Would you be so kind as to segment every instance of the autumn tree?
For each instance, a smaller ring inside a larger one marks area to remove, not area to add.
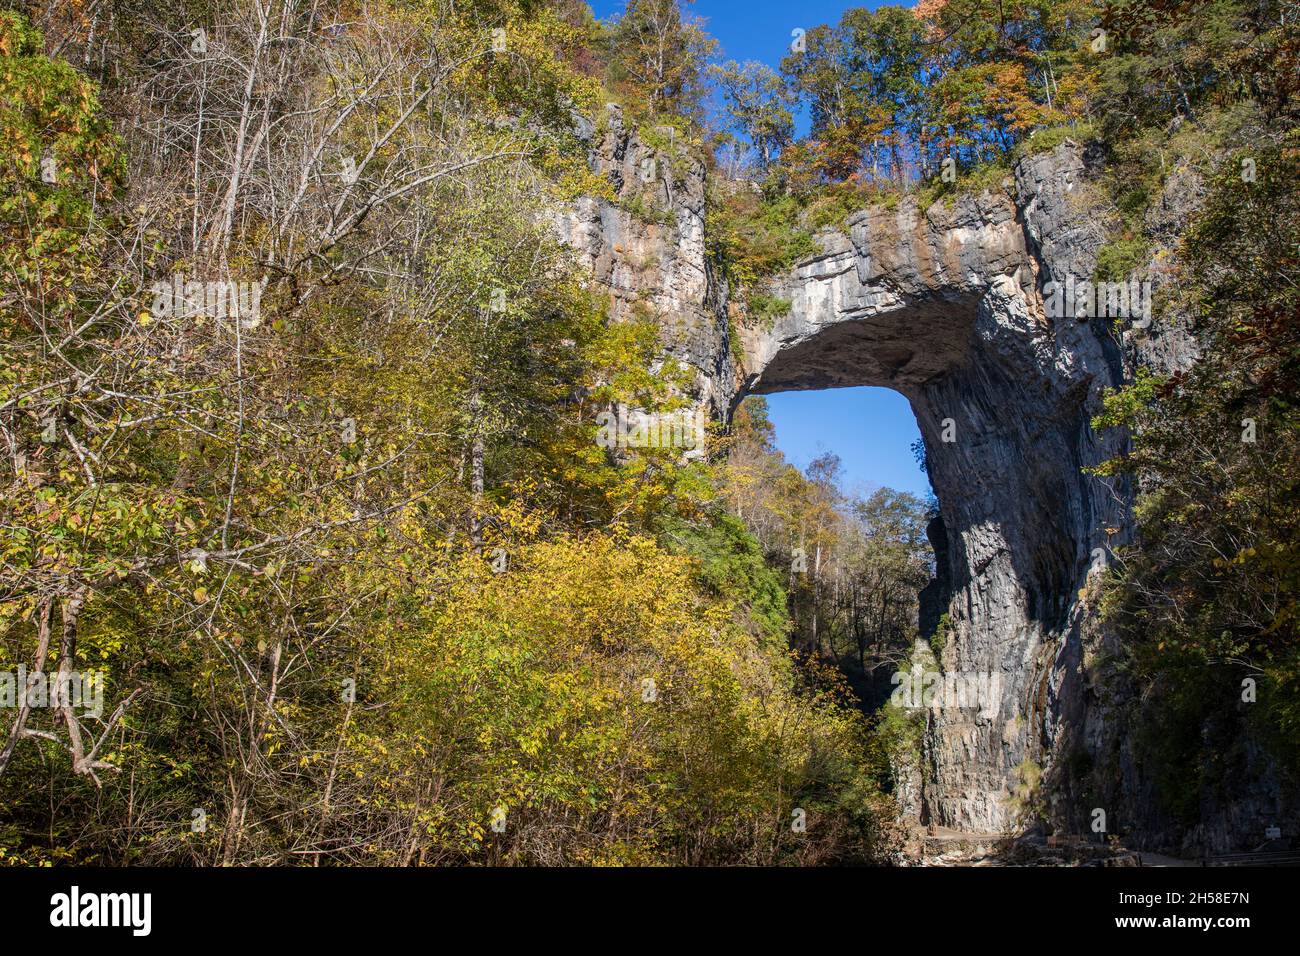
[[[782,78],[770,66],[750,60],[742,65],[729,61],[712,69],[711,73],[723,97],[730,124],[750,145],[756,154],[759,173],[766,173],[793,138],[794,126],[791,97]]]
[[[701,117],[705,63],[717,43],[704,32],[702,22],[685,14],[683,0],[628,0],[623,11],[614,22],[609,36],[612,81],[631,101],[630,106],[650,117],[671,113],[697,120]]]

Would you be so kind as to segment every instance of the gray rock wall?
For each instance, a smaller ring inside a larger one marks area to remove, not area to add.
[[[589,145],[592,169],[609,180],[618,198],[616,202],[586,197],[556,215],[559,232],[590,270],[596,283],[609,294],[609,317],[617,322],[647,316],[659,322],[663,351],[695,371],[695,397],[717,416],[727,413],[734,391],[734,370],[729,346],[725,287],[713,280],[704,242],[705,169],[702,163],[685,148],[666,156],[647,145],[624,124],[620,109],[611,105],[598,124],[585,124],[582,131]]]

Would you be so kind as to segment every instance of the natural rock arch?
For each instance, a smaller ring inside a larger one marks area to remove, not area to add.
[[[820,235],[823,251],[775,279],[769,293],[792,302],[788,313],[764,328],[730,321],[729,289],[707,254],[705,167],[687,155],[657,165],[662,178],[647,184],[639,172],[656,153],[610,108],[602,124],[585,125],[594,171],[609,179],[621,201],[585,198],[557,217],[559,231],[607,294],[615,321],[652,311],[660,316],[663,352],[694,369],[696,402],[724,419],[746,394],[855,385],[888,386],[907,396],[918,418],[945,527],[947,604],[952,626],[943,664],[952,671],[997,671],[1003,696],[995,718],[971,712],[939,712],[928,736],[925,792],[905,794],[912,808],[942,825],[983,832],[1010,830],[1023,822],[1017,791],[1041,767],[1051,805],[1044,808],[1058,826],[1083,828],[1090,807],[1058,758],[1079,748],[1119,763],[1106,799],[1116,818],[1133,819],[1143,806],[1113,715],[1096,703],[1082,667],[1085,631],[1093,641],[1093,617],[1079,598],[1096,550],[1126,541],[1128,490],[1086,475],[1084,469],[1116,454],[1118,437],[1094,435],[1089,424],[1105,388],[1122,382],[1126,363],[1152,360],[1166,332],[1139,343],[1106,320],[1080,321],[1045,316],[1042,291],[1047,282],[1091,278],[1104,234],[1086,182],[1084,152],[1072,142],[1021,160],[1006,191],[966,194],[923,210],[909,197],[851,216],[846,232]],[[631,211],[649,203],[665,210],[661,220],[647,221]],[[941,442],[944,419],[956,426],[955,442]]]
[[[767,328],[742,330],[743,368],[733,402],[747,394],[860,385],[893,387],[910,401],[926,445],[929,471],[941,508],[948,594],[943,595],[952,630],[941,661],[946,672],[996,674],[1002,697],[994,715],[973,707],[935,710],[927,750],[929,782],[918,809],[943,826],[998,832],[1020,824],[1020,792],[1048,761],[1068,724],[1081,729],[1080,626],[1085,616],[1076,597],[1090,570],[1094,548],[1112,546],[1126,525],[1122,494],[1083,470],[1115,452],[1088,427],[1104,388],[1122,380],[1120,349],[1104,323],[1049,318],[1043,312],[1042,282],[1092,276],[1096,245],[1069,199],[1083,169],[1079,153],[1063,150],[1020,164],[1012,193],[970,195],[923,210],[906,198],[893,209],[873,208],[850,217],[847,234],[822,234],[823,252],[776,280],[772,292],[792,305]]]

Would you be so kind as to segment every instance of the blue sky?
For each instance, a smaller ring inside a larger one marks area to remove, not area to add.
[[[706,19],[708,32],[720,41],[722,57],[739,61],[751,59],[765,62],[775,67],[788,50],[794,28],[810,29],[819,24],[836,22],[844,10],[854,7],[873,8],[882,4],[876,0],[855,3],[827,0],[801,0],[797,3],[777,2],[773,0],[698,0],[687,7],[688,13]],[[597,0],[589,3],[597,17],[604,18],[623,9],[624,0]]]
[[[867,492],[882,485],[924,496],[930,492],[928,481],[916,463],[909,446],[921,437],[909,405],[900,394],[882,388],[855,388],[767,395],[778,446],[794,464],[802,468],[824,451],[833,451],[842,458],[845,490]],[[759,60],[776,68],[789,49],[792,30],[838,21],[843,11],[854,6],[877,7],[878,0],[854,3],[837,0],[805,0],[796,4],[762,0],[699,0],[688,7],[689,12],[706,20],[708,32],[720,42],[719,59]],[[604,18],[623,9],[624,0],[597,0],[591,4],[596,17]]]
[[[843,490],[866,495],[881,485],[912,493],[923,498],[931,492],[928,480],[915,460],[910,445],[920,437],[915,418],[905,397],[889,389],[862,387],[779,393],[767,396],[770,418],[775,427],[777,445],[792,463],[804,469],[812,459],[830,450],[841,457],[843,465]]]

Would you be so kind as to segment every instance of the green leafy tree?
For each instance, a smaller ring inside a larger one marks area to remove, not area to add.
[[[1300,531],[1297,491],[1300,486],[1300,419],[1295,398],[1300,381],[1299,286],[1300,198],[1292,172],[1298,141],[1293,130],[1282,145],[1256,149],[1257,178],[1245,180],[1237,163],[1224,162],[1200,216],[1182,243],[1182,294],[1167,307],[1195,318],[1203,350],[1191,369],[1165,379],[1149,372],[1108,397],[1097,427],[1127,427],[1133,448],[1102,471],[1133,476],[1138,481],[1137,541],[1119,551],[1119,571],[1107,594],[1108,614],[1125,635],[1126,653],[1140,677],[1172,700],[1185,688],[1202,689],[1167,712],[1198,728],[1210,720],[1246,718],[1296,772],[1300,766],[1295,740],[1300,721],[1300,583],[1296,570]],[[1185,729],[1191,751],[1163,756],[1167,771],[1209,760],[1199,729]],[[1241,707],[1245,680],[1259,684],[1251,706]]]
[[[767,172],[793,138],[794,126],[791,97],[781,76],[769,66],[751,60],[742,65],[729,61],[712,69],[712,74],[724,99],[725,107],[730,124],[751,144],[756,154],[760,171]]]

